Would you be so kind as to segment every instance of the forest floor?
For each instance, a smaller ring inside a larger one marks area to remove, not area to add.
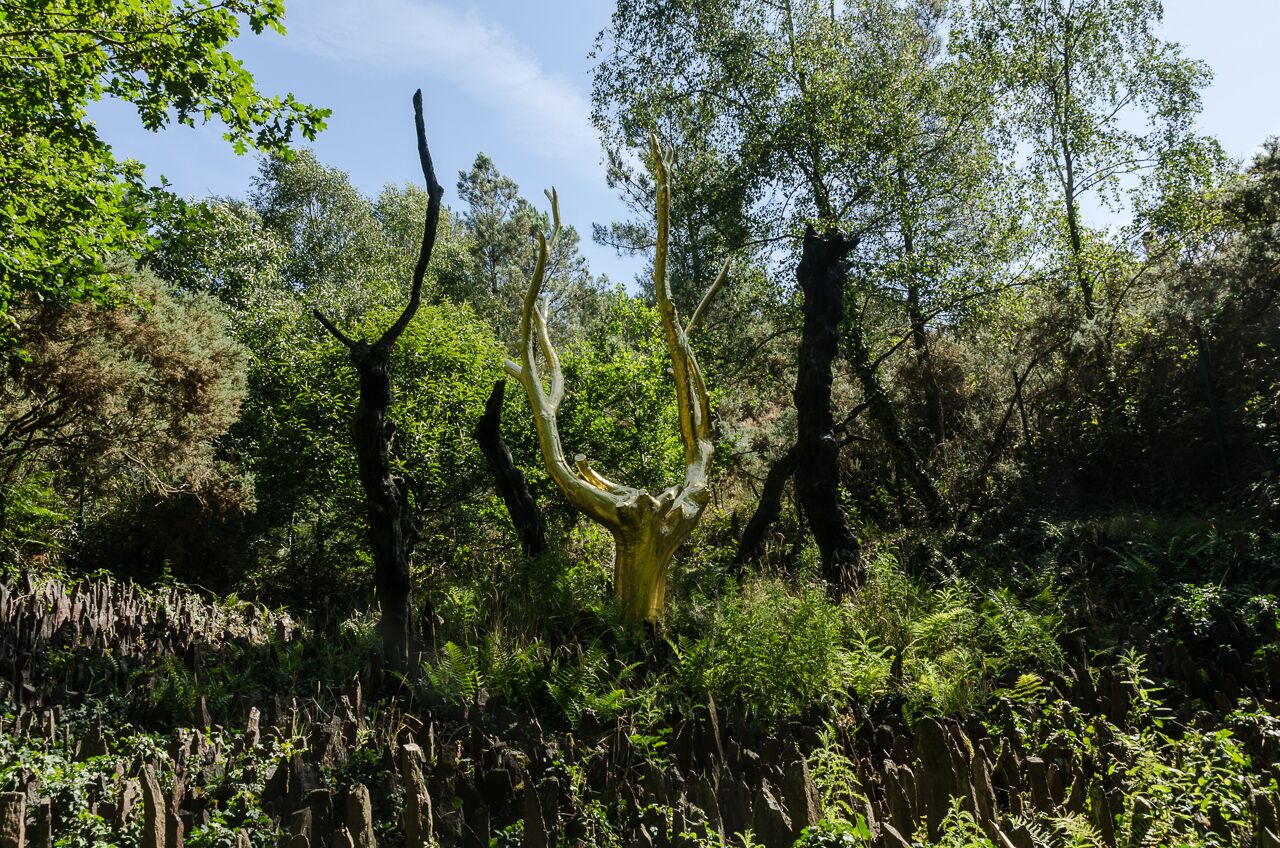
[[[906,640],[830,634],[795,583],[761,581],[738,589],[718,619],[760,667],[752,679],[707,641],[650,638],[562,641],[548,654],[489,633],[471,643],[442,641],[407,675],[379,671],[367,616],[321,626],[235,598],[214,598],[186,589],[16,573],[0,585],[0,845],[286,846],[778,846],[1277,846],[1280,769],[1280,656],[1275,595],[1257,590],[1275,562],[1256,560],[1249,581],[1182,582],[1180,567],[1206,575],[1206,556],[1243,567],[1245,554],[1221,539],[1193,546],[1185,539],[1155,554],[1135,548],[1062,578],[1052,598],[1064,610],[1054,631],[1056,650],[1006,655],[990,672],[945,657],[1020,619],[994,609],[1005,595],[943,588],[909,615]],[[796,666],[813,666],[846,692],[820,688],[770,702],[770,678],[798,680]],[[822,653],[815,639],[863,639],[863,648]],[[758,640],[781,633],[782,643],[762,653]],[[752,616],[781,620],[765,636]],[[967,615],[988,623],[954,631]],[[921,657],[901,645],[934,645]],[[1034,631],[1003,635],[1015,643]],[[953,648],[935,641],[951,631]]]

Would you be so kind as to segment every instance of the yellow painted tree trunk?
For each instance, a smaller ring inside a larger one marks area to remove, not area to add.
[[[549,256],[561,229],[556,192],[549,192],[554,224],[550,243],[540,232],[538,260],[524,302],[521,324],[519,362],[507,360],[506,371],[523,385],[534,415],[534,423],[545,465],[558,488],[577,509],[610,531],[615,541],[615,594],[619,620],[628,624],[661,619],[665,610],[666,578],[673,556],[695,527],[709,499],[707,471],[712,455],[712,425],[707,391],[689,343],[711,299],[727,277],[727,261],[688,324],[682,327],[671,299],[667,269],[669,218],[669,162],[655,138],[651,139],[657,197],[657,244],[654,265],[654,290],[672,363],[686,470],[684,483],[654,494],[609,481],[592,468],[584,455],[577,455],[572,466],[566,459],[559,436],[556,415],[565,390],[559,360],[547,334],[546,317],[538,303]],[[550,386],[544,386],[542,372],[545,367]]]

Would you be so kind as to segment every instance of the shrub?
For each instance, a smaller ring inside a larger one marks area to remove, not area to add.
[[[865,584],[842,603],[833,602],[820,584],[759,577],[717,598],[691,604],[678,625],[676,677],[695,693],[709,694],[722,704],[741,703],[752,715],[769,720],[796,714],[816,705],[839,703],[855,696],[867,702],[901,697],[910,716],[961,711],[982,704],[998,680],[1010,670],[1054,667],[1062,660],[1056,637],[1061,625],[1056,596],[1049,588],[1025,602],[1006,589],[986,590],[958,577],[933,587],[906,576],[891,557],[880,556],[870,562]]]

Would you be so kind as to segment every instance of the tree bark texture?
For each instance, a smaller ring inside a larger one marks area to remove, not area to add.
[[[860,544],[852,532],[840,502],[838,461],[839,449],[831,408],[832,362],[839,350],[839,330],[844,312],[844,286],[847,269],[846,258],[857,242],[834,230],[820,236],[810,226],[805,235],[797,276],[804,296],[803,326],[794,399],[797,412],[796,489],[821,555],[823,575],[832,591],[839,595],[859,584],[863,569]]]
[[[504,503],[519,537],[523,554],[527,557],[537,557],[546,551],[546,524],[524,476],[513,460],[512,455],[500,432],[501,414],[506,384],[506,380],[497,380],[486,404],[485,411],[473,433],[486,459],[498,492]]]
[[[767,473],[756,509],[743,531],[739,544],[737,563],[741,565],[757,561],[764,553],[766,534],[781,513],[782,497],[786,482],[795,474],[797,451],[794,445],[789,450],[776,460]]]
[[[426,138],[421,90],[413,98],[419,158],[428,189],[429,200],[419,257],[415,267],[409,301],[399,317],[375,342],[349,338],[317,308],[313,314],[326,330],[347,348],[359,382],[359,397],[353,427],[359,474],[365,495],[371,553],[374,561],[374,585],[381,612],[380,628],[384,660],[398,671],[408,668],[412,631],[410,608],[411,589],[409,560],[414,538],[414,523],[405,480],[392,473],[391,461],[396,427],[387,416],[391,398],[388,364],[395,342],[411,321],[420,304],[422,285],[436,239],[443,189],[436,178]]]
[[[370,545],[374,563],[375,590],[381,609],[380,629],[388,661],[396,668],[407,667],[411,634],[409,557],[414,539],[414,524],[407,496],[405,481],[392,473],[391,463],[395,426],[389,419],[390,386],[387,369],[391,345],[357,343],[350,353],[359,377],[360,395],[353,426],[360,479],[365,493]]]

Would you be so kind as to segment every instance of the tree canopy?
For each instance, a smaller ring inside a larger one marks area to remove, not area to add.
[[[89,115],[90,105],[106,96],[134,103],[144,128],[157,131],[172,122],[189,125],[217,119],[225,128],[225,138],[237,150],[285,151],[295,136],[315,137],[329,111],[299,102],[292,95],[270,96],[259,91],[249,70],[226,49],[246,21],[254,35],[269,30],[283,34],[284,6],[279,0],[179,0],[59,0],[55,3],[8,0],[0,5],[0,123],[6,128],[0,143],[0,303],[1,339],[11,337],[15,320],[10,309],[16,298],[102,299],[120,291],[104,261],[114,253],[138,253],[146,246],[146,209],[174,200],[145,186],[139,162],[119,161],[99,136]]]

